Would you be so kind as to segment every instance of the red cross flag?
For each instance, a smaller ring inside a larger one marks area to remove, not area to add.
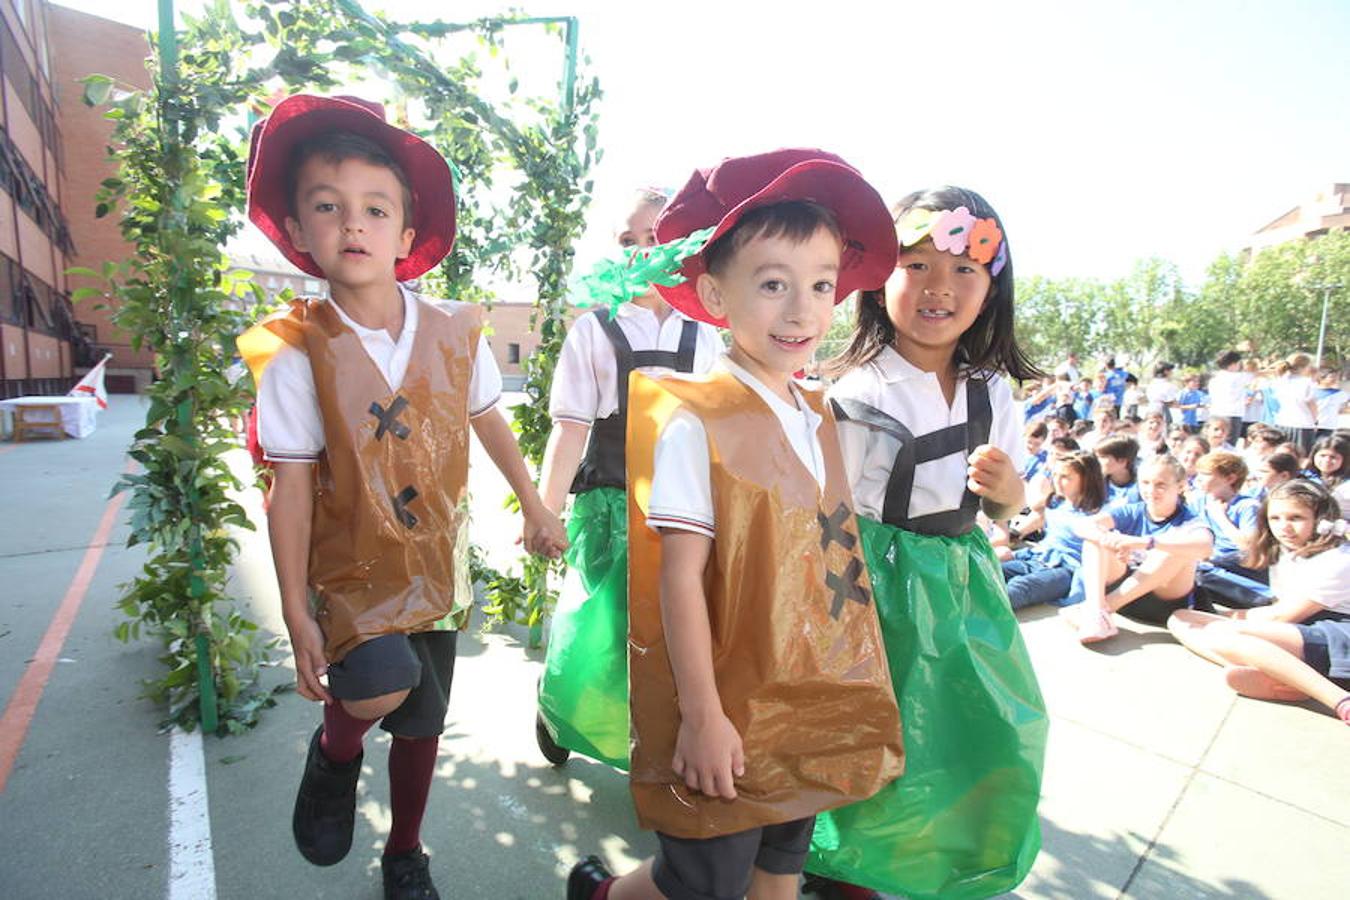
[[[106,409],[108,405],[105,381],[106,364],[111,357],[112,353],[107,353],[69,392],[68,396],[89,396],[95,399],[100,409]]]

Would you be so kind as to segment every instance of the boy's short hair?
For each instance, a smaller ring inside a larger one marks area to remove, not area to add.
[[[1104,455],[1128,462],[1132,467],[1139,454],[1139,444],[1133,437],[1122,435],[1114,435],[1098,442],[1094,448],[1095,454],[1099,456]]]
[[[1025,437],[1044,439],[1048,436],[1049,429],[1047,423],[1042,419],[1037,419],[1025,426],[1024,433]]]
[[[403,227],[409,227],[415,218],[412,193],[408,177],[400,165],[375,141],[363,135],[347,131],[336,130],[319,133],[296,145],[288,161],[286,172],[286,183],[290,192],[288,199],[290,215],[298,217],[297,196],[299,173],[306,162],[317,157],[334,165],[353,159],[387,169],[397,178],[401,188]]]
[[[808,200],[790,200],[757,207],[746,213],[725,233],[703,251],[707,272],[715,276],[723,273],[737,252],[753,239],[782,237],[794,243],[802,243],[811,238],[819,229],[824,228],[842,242],[842,233],[835,214],[825,206]]]
[[[1225,478],[1231,478],[1236,486],[1240,486],[1246,480],[1248,473],[1248,467],[1240,455],[1225,451],[1220,450],[1209,452],[1200,458],[1196,464],[1197,471],[1213,473]]]
[[[1079,450],[1080,446],[1078,442],[1074,437],[1068,436],[1062,436],[1054,438],[1050,441],[1052,448],[1060,452],[1071,452]]]
[[[1076,437],[1080,437],[1089,433],[1093,429],[1092,421],[1081,419],[1074,422],[1071,428],[1071,433]]]

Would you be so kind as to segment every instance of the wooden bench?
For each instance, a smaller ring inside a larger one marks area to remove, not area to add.
[[[64,439],[66,435],[63,425],[60,406],[53,404],[33,404],[13,407],[13,428],[12,441],[17,442],[37,437]]]

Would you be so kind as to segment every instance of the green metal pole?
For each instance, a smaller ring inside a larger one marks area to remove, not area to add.
[[[570,115],[573,109],[575,97],[575,87],[579,39],[579,20],[575,17],[567,17],[566,22],[566,49],[565,53],[562,110],[565,116]]]
[[[171,91],[178,80],[178,52],[173,0],[158,0],[158,45],[160,57],[160,91]],[[203,733],[213,733],[218,727],[218,710],[208,636],[199,632],[195,637],[196,660],[199,690],[199,713]],[[178,410],[179,425],[185,432],[190,424],[191,408],[185,402]],[[164,123],[168,141],[176,143],[180,138],[176,121],[168,118]]]

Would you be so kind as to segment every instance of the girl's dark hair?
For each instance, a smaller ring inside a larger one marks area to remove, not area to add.
[[[1224,369],[1233,364],[1241,361],[1242,357],[1241,353],[1235,350],[1227,350],[1220,354],[1216,359],[1215,364],[1218,369]]]
[[[1038,419],[1024,427],[1024,436],[1034,438],[1045,439],[1048,435],[1049,429],[1044,419]]]
[[[1320,439],[1315,442],[1309,455],[1309,466],[1316,472],[1315,457],[1320,450],[1330,449],[1341,456],[1341,464],[1338,470],[1328,475],[1324,475],[1318,471],[1318,475],[1322,477],[1328,488],[1333,489],[1350,476],[1350,435],[1342,433],[1333,433]]]
[[[1276,472],[1297,476],[1299,472],[1299,460],[1295,455],[1284,452],[1275,452],[1268,456],[1264,461],[1268,468]]]
[[[1078,473],[1082,480],[1082,493],[1076,508],[1083,512],[1096,513],[1104,505],[1106,498],[1106,490],[1105,481],[1100,464],[1095,455],[1091,451],[1076,450],[1056,459],[1055,465],[1068,465]]]
[[[1045,376],[1016,342],[1014,331],[1014,294],[1013,261],[1006,229],[991,205],[976,192],[954,186],[944,186],[909,194],[891,209],[896,222],[910,209],[949,210],[964,206],[975,218],[993,218],[1003,234],[1005,264],[997,276],[993,276],[983,309],[972,325],[959,338],[955,359],[958,369],[964,372],[992,371],[1005,373],[1020,382]],[[850,344],[841,354],[827,363],[827,371],[835,377],[872,360],[886,347],[894,345],[896,334],[885,307],[885,287],[877,290],[860,292],[856,302],[856,324]]]
[[[1132,483],[1137,480],[1137,465],[1139,450],[1139,442],[1132,437],[1121,435],[1113,435],[1097,443],[1094,448],[1094,453],[1125,461],[1128,467],[1129,478]]]
[[[1080,451],[1080,445],[1074,437],[1068,436],[1056,437],[1050,441],[1052,447],[1059,453],[1072,452]]]
[[[1268,510],[1272,503],[1278,501],[1292,501],[1308,509],[1314,521],[1314,532],[1307,544],[1292,554],[1298,558],[1313,556],[1341,545],[1346,539],[1331,529],[1321,535],[1316,529],[1324,522],[1334,525],[1340,518],[1339,503],[1325,486],[1305,479],[1295,479],[1276,486],[1267,495],[1258,513],[1257,534],[1245,564],[1252,568],[1265,568],[1278,561],[1283,550],[1269,527]]]

